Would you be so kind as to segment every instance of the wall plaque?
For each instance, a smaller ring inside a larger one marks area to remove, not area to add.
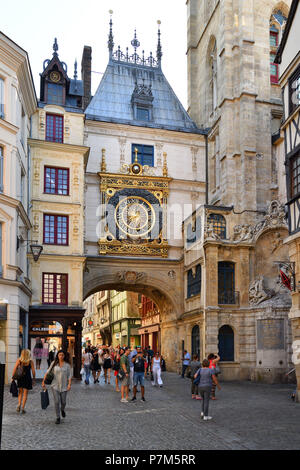
[[[284,349],[284,319],[263,319],[257,321],[257,350],[279,350]]]

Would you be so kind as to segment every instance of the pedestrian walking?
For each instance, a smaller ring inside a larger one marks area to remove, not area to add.
[[[16,373],[17,373],[17,386],[19,391],[18,394],[18,403],[17,412],[22,412],[22,414],[26,414],[25,407],[28,396],[28,391],[32,389],[35,382],[35,370],[33,361],[31,359],[31,352],[27,349],[22,349],[20,357],[16,362],[12,374],[12,382]]]
[[[116,391],[119,392],[120,392],[119,385],[118,372],[119,374],[120,366],[121,354],[125,353],[124,352],[124,350],[117,350],[119,351],[115,353],[115,356],[113,366],[114,373],[115,379]]]
[[[72,379],[71,374],[71,369],[70,365],[67,361],[67,357],[63,350],[59,350],[55,360],[50,366],[46,373],[42,382],[42,386],[45,391],[46,388],[45,383],[45,379],[49,371],[53,371],[54,377],[52,381],[51,386],[55,407],[56,415],[56,419],[55,423],[58,424],[60,423],[60,413],[63,418],[67,417],[65,411],[66,405],[67,392],[71,390],[71,383]]]
[[[137,355],[137,351],[136,347],[129,353],[130,371],[130,390],[134,389],[133,388],[134,367],[134,365],[132,361],[133,358]]]
[[[112,364],[111,354],[109,349],[106,349],[105,353],[103,357],[104,361],[103,365],[104,371],[105,382],[106,384],[108,379],[108,384],[110,384],[110,379]]]
[[[154,355],[154,351],[152,349],[150,345],[148,345],[147,350],[148,359],[147,360],[147,376],[149,372],[149,369],[151,373],[151,367],[152,359]]]
[[[101,365],[99,364],[98,357],[98,349],[96,348],[93,349],[92,356],[93,356],[91,364],[91,369],[94,380],[94,384],[99,383],[99,378],[101,371]]]
[[[88,385],[89,383],[91,369],[91,365],[93,358],[89,348],[85,348],[85,352],[82,357],[82,364],[84,369],[85,375],[85,384]]]
[[[194,380],[198,379],[199,383],[198,386],[200,394],[202,398],[202,406],[201,417],[204,420],[209,420],[213,418],[208,415],[210,397],[212,385],[213,383],[217,386],[220,391],[221,388],[215,375],[214,370],[209,368],[209,361],[205,358],[202,363],[202,368],[199,369],[194,376]]]
[[[33,355],[36,360],[36,370],[39,370],[40,368],[43,355],[43,345],[42,341],[40,337],[37,337],[36,339],[36,343],[33,350]]]
[[[196,384],[194,384],[194,376],[197,371],[201,368],[201,363],[197,354],[195,354],[192,359],[190,366],[191,370],[191,389],[192,399],[196,399],[200,400],[202,399],[199,394],[198,385]]]
[[[186,351],[188,350],[184,350],[184,354],[182,360],[182,373],[181,377],[184,378],[186,370],[187,370],[190,365],[190,358],[191,360],[190,354]]]
[[[151,369],[153,377],[152,385],[155,386],[157,386],[158,385],[161,389],[163,385],[163,382],[161,378],[161,369],[162,361],[159,352],[156,352],[153,358],[152,359]]]
[[[133,391],[133,397],[131,401],[135,401],[136,400],[136,396],[138,383],[140,383],[141,389],[141,401],[145,402],[145,396],[144,398],[145,392],[144,382],[145,378],[145,359],[144,361],[143,353],[141,347],[137,347],[137,354],[132,358],[132,362],[134,366],[134,375],[133,380],[134,384]]]
[[[130,349],[127,347],[125,347],[125,351],[123,355],[121,356],[120,365],[120,372],[122,368],[122,370],[124,375],[120,382],[121,386],[121,402],[126,403],[128,402],[129,388],[129,387],[130,365],[129,360]]]
[[[218,364],[217,364],[220,360],[220,356],[217,354],[209,354],[208,357],[209,363],[209,367],[210,369],[214,369],[215,376],[218,377],[220,370]],[[211,398],[212,400],[216,400],[215,393],[216,389],[216,386],[213,382],[211,392]]]

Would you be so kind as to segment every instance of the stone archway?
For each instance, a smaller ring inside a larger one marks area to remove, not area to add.
[[[84,299],[96,292],[103,290],[132,291],[141,293],[152,299],[157,305],[160,311],[161,317],[161,350],[162,354],[168,363],[168,370],[176,370],[175,362],[178,354],[177,333],[177,320],[184,310],[183,274],[182,263],[179,261],[156,259],[133,259],[101,256],[99,257],[87,257],[83,282],[83,295]]]

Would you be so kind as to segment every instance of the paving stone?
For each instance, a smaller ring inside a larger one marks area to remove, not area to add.
[[[120,403],[120,393],[115,392],[114,383],[107,385],[101,377],[100,384],[86,385],[82,382],[74,381],[67,398],[66,418],[61,420],[61,425],[56,425],[52,395],[50,391],[50,405],[47,410],[41,410],[40,403],[41,386],[39,382],[29,393],[25,416],[16,413],[17,399],[10,396],[9,387],[5,387],[2,445],[2,450],[61,450],[65,449],[94,450],[205,450],[247,450],[275,449],[300,450],[300,405],[289,399],[294,386],[288,385],[268,385],[249,382],[226,382],[221,384],[222,390],[217,392],[217,400],[210,403],[210,413],[213,417],[213,421],[205,422],[200,419],[201,401],[192,400],[190,393],[190,379],[183,379],[175,373],[163,373],[164,387],[161,389],[152,387],[151,382],[146,380],[145,404],[140,401],[141,394],[137,392],[137,401],[132,403]]]

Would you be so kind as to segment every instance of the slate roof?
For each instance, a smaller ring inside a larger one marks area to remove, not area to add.
[[[180,131],[201,134],[206,134],[204,130],[198,128],[183,107],[164,75],[160,67],[153,67],[114,60],[110,58],[108,65],[96,92],[85,112],[87,120],[92,120],[125,124],[129,125]],[[145,121],[135,120],[131,100],[136,83],[140,85],[143,83],[148,87],[151,83],[153,98],[153,119],[150,121]]]

